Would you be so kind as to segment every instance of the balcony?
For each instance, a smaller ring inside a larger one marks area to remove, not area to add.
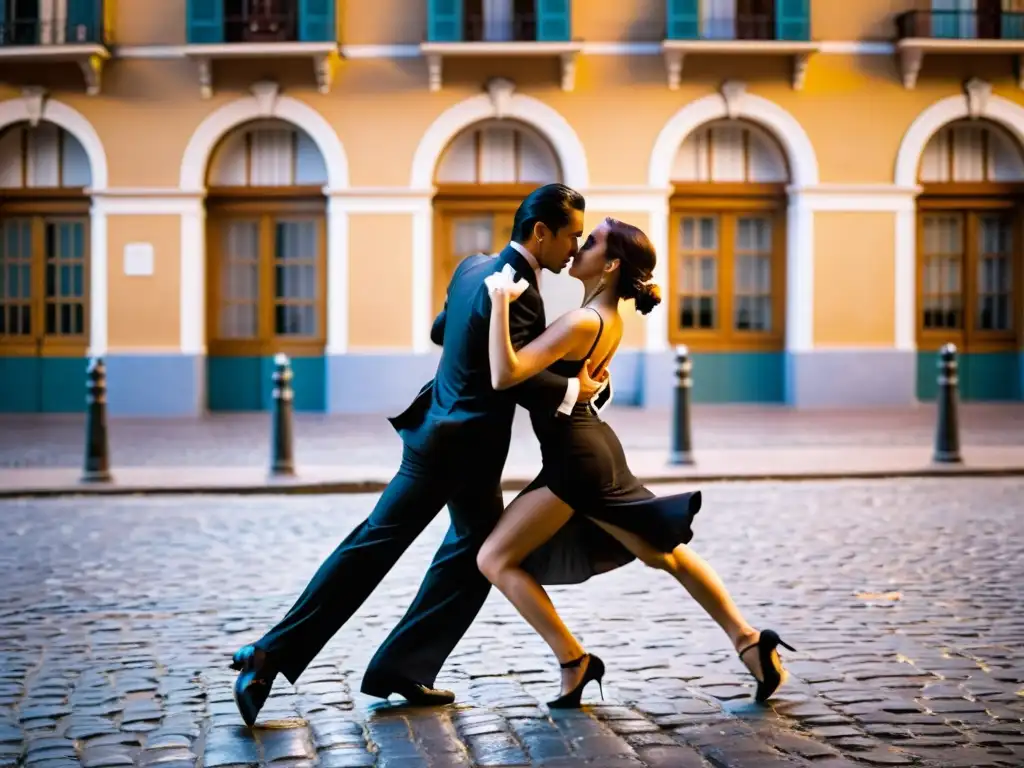
[[[427,59],[430,91],[441,90],[443,62],[446,57],[534,57],[557,58],[560,64],[562,90],[572,91],[575,81],[576,58],[582,47],[581,43],[571,39],[571,0],[428,0],[428,19],[427,40],[421,44],[421,51]]]
[[[721,13],[723,5],[728,11],[729,3],[715,5],[694,0],[667,0],[666,36],[662,44],[670,90],[676,90],[680,87],[684,61],[687,56],[705,54],[775,56],[792,57],[792,86],[796,91],[803,87],[809,58],[821,47],[810,38],[809,0],[747,0],[732,5],[733,9],[753,9],[749,12]],[[707,13],[709,9],[718,11],[718,16]]]
[[[12,67],[17,75],[26,76],[26,66],[30,64],[73,62],[79,66],[84,76],[86,91],[91,96],[100,92],[103,65],[110,57],[108,34],[109,26],[105,17],[106,3],[102,0],[68,0],[61,16],[53,13],[54,7],[50,4],[50,14],[46,13],[46,4],[0,3],[0,61],[5,69]]]
[[[926,53],[936,54],[1003,55],[1010,54],[1016,58],[1019,87],[1024,87],[1024,13],[1004,11],[996,8],[989,11],[951,11],[917,10],[903,13],[896,18],[897,30],[896,48],[904,87],[912,90],[916,85]]]
[[[213,61],[229,59],[303,58],[312,60],[318,91],[324,94],[329,93],[339,56],[338,38],[336,24],[336,0],[188,0],[186,54],[198,63],[201,96],[210,99],[213,89]]]

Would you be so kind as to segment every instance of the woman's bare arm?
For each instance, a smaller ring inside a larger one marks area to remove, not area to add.
[[[498,390],[508,389],[546,369],[553,363],[594,338],[599,328],[599,321],[595,313],[580,309],[567,313],[559,318],[538,337],[517,351],[513,347],[509,330],[510,297],[506,291],[492,291],[489,333],[489,356],[492,387]]]

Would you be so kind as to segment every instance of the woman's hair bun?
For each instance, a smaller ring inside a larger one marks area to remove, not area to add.
[[[652,283],[643,283],[637,286],[635,301],[636,310],[643,315],[649,314],[661,301],[661,292],[657,284]]]

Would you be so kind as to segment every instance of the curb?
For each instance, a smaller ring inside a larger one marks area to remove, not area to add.
[[[304,481],[300,478],[269,479],[260,484],[157,485],[118,485],[115,481],[107,483],[82,483],[46,487],[0,488],[0,500],[86,496],[233,496],[260,495],[326,495],[379,493],[386,488],[388,481],[378,480]],[[698,472],[682,475],[651,475],[638,477],[642,484],[650,486],[670,484],[764,482],[794,482],[952,477],[965,478],[1024,477],[1024,467],[974,467],[958,465],[931,465],[922,467],[905,469],[856,470],[730,473]],[[503,491],[516,492],[526,487],[534,478],[505,478],[501,485]]]

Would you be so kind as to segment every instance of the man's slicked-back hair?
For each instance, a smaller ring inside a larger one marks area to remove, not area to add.
[[[528,241],[537,222],[544,223],[554,234],[569,224],[572,209],[582,212],[586,209],[584,197],[574,189],[559,183],[552,183],[537,188],[524,199],[517,210],[514,219],[511,239],[522,244]]]

